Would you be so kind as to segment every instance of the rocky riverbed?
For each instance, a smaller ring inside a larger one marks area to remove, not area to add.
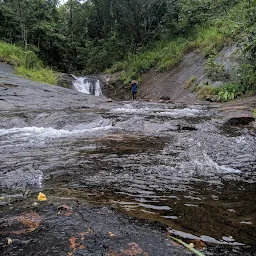
[[[205,255],[255,255],[256,221],[255,210],[256,133],[251,111],[256,105],[255,97],[227,104],[196,102],[182,103],[111,101],[106,98],[82,94],[74,90],[37,83],[15,76],[11,66],[0,64],[0,121],[0,148],[1,152],[0,167],[1,208],[0,239],[2,255],[161,255],[192,255],[190,251],[178,244],[169,237],[169,234],[192,244]],[[37,194],[42,191],[48,198],[45,202],[38,201]]]

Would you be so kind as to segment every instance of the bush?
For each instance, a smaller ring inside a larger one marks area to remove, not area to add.
[[[221,29],[216,26],[203,25],[205,26],[200,26],[196,27],[194,32],[195,36],[194,35],[195,39],[190,41],[189,45],[188,43],[188,48],[191,49],[198,49],[202,52],[204,56],[208,56],[212,54],[216,54],[223,46],[224,45],[226,40],[226,36],[224,34]]]
[[[208,85],[204,85],[200,87],[199,86],[196,97],[199,99],[203,99],[211,97],[211,96],[215,95],[214,88],[212,86]]]
[[[242,95],[243,94],[241,86],[238,84],[229,84],[215,88],[214,89],[214,93],[218,95],[218,100],[226,102],[226,101],[233,100],[238,97]]]
[[[40,68],[43,66],[42,61],[38,58],[34,52],[30,51],[26,51],[19,47],[3,42],[0,41],[0,55],[2,59],[6,62],[15,66],[23,66],[27,68]]]
[[[256,91],[256,66],[249,64],[244,64],[239,68],[238,73],[240,79],[240,83],[242,87],[244,93],[248,91]]]
[[[208,59],[205,64],[205,70],[207,74],[208,78],[209,78],[216,81],[217,80],[222,80],[224,78],[225,74],[224,65],[217,63],[214,60],[214,55],[211,55]]]

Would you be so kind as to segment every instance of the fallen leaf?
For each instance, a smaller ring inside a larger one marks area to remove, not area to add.
[[[74,237],[76,236],[72,236],[72,238],[71,236],[69,240],[70,242],[70,247],[73,251],[77,251],[77,250],[86,248],[85,246],[78,242],[76,242],[77,238]]]
[[[38,196],[38,200],[41,201],[46,201],[47,199],[46,195],[40,192]]]
[[[13,239],[9,238],[7,240],[8,245],[11,245],[12,244],[12,240]]]
[[[76,249],[76,239],[73,235],[72,238],[71,236],[69,240],[70,242],[70,248],[74,250]]]
[[[191,242],[193,243],[195,248],[200,249],[204,248],[206,246],[204,242],[200,240],[192,240]]]
[[[116,235],[111,232],[109,232],[109,236],[111,237],[115,237]]]
[[[133,256],[140,255],[143,253],[144,253],[142,249],[140,248],[138,244],[134,242],[131,242],[127,244],[128,248],[129,249],[122,249],[120,250],[122,254],[129,256]]]

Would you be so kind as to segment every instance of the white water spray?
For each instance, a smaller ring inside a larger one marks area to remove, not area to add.
[[[100,85],[100,81],[96,79],[92,79],[87,77],[80,77],[72,76],[77,80],[73,81],[73,85],[77,91],[87,94],[98,96],[102,96],[102,93]]]

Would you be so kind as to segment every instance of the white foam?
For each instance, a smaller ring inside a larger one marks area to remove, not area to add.
[[[202,115],[203,113],[201,110],[189,108],[179,109],[171,109],[151,108],[137,108],[132,104],[126,104],[119,108],[114,109],[110,112],[117,113],[129,113],[134,114],[132,113],[140,114],[144,114],[158,116],[175,116],[173,117],[180,116],[193,116]]]
[[[89,128],[81,129],[68,130],[62,129],[57,129],[50,127],[44,128],[46,127],[28,127],[18,128],[4,129],[0,129],[0,136],[8,135],[12,135],[18,137],[20,136],[25,137],[31,137],[50,138],[54,138],[65,137],[84,134],[85,133],[94,133],[94,132],[102,130],[102,131],[111,129],[113,125],[108,125],[104,126],[98,126]]]
[[[211,176],[212,175],[217,174],[215,173],[221,174],[238,173],[236,174],[241,173],[241,171],[237,169],[231,168],[233,167],[229,167],[222,165],[220,165],[213,160],[208,154],[204,153],[200,155],[196,155],[196,157],[193,153],[191,157],[192,161],[188,164],[192,167],[193,166],[197,171],[198,172],[199,171],[201,175]]]
[[[75,76],[73,77],[77,80],[73,81],[73,85],[77,91],[81,92],[82,93],[88,94],[92,94],[96,96],[102,96],[102,93],[100,85],[100,81],[98,80],[93,84],[89,78],[85,77],[75,77]]]
[[[162,116],[194,116],[201,115],[202,113],[202,111],[197,109],[185,108],[183,109],[171,109],[168,111],[158,112],[157,115]]]

